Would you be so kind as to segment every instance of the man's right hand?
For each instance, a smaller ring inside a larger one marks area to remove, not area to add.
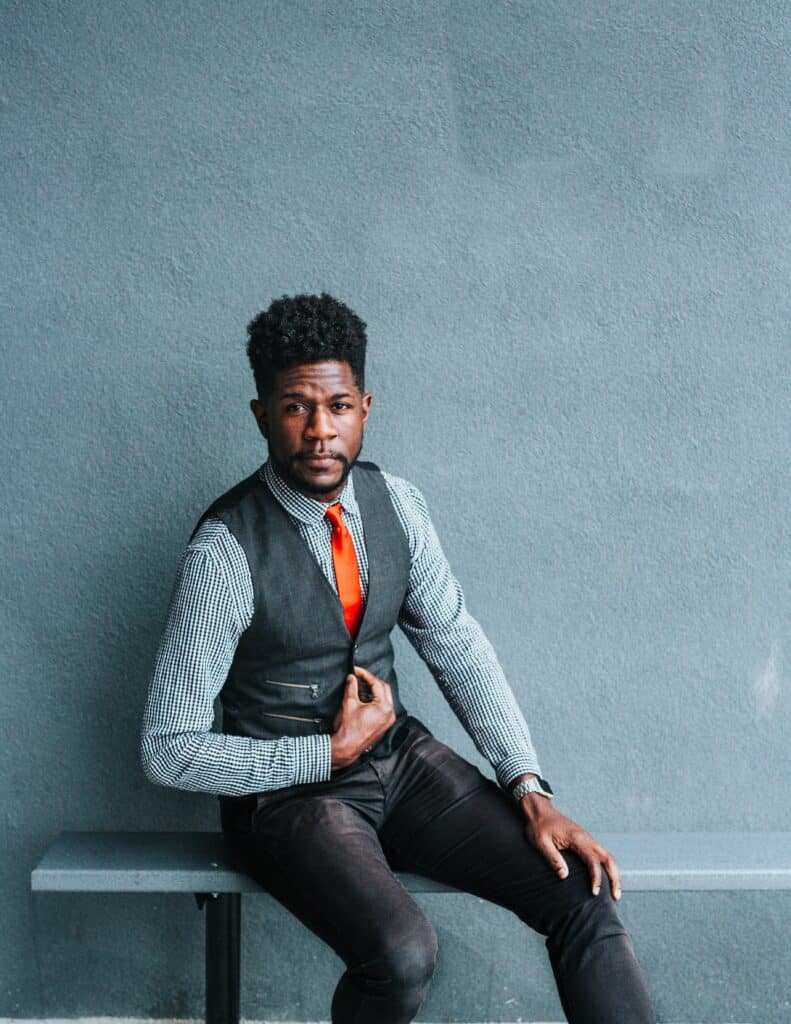
[[[349,673],[346,678],[346,685],[341,706],[334,720],[334,730],[331,736],[331,769],[337,770],[345,767],[357,760],[361,753],[376,742],[395,721],[395,715],[390,685],[364,668],[354,665],[354,674]],[[358,678],[368,685],[363,692],[370,695],[367,700],[361,700]]]

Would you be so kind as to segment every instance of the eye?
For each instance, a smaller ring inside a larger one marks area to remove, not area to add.
[[[351,404],[342,402],[337,402],[334,406],[346,409],[347,408],[351,408]]]

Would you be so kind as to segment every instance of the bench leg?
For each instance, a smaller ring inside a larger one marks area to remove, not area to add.
[[[206,1024],[239,1024],[240,1010],[241,893],[219,893],[213,894],[206,900]]]

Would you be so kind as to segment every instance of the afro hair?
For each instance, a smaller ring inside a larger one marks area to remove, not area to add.
[[[366,346],[366,323],[348,307],[323,291],[320,295],[301,294],[290,297],[285,295],[275,300],[248,324],[247,355],[253,372],[259,399],[264,400],[272,391],[279,371],[304,363],[322,360],[339,360],[349,364],[356,384],[361,393],[364,389],[364,370]]]

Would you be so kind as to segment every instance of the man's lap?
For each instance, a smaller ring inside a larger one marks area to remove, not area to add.
[[[526,820],[514,800],[474,765],[440,741],[418,722],[400,748],[387,759],[356,764],[328,781],[261,794],[249,819],[249,832],[226,828],[226,834],[242,866],[309,926],[339,951],[345,942],[328,920],[340,921],[353,908],[349,922],[367,941],[374,942],[384,929],[420,926],[422,913],[392,871],[414,871],[509,908],[544,935],[565,912],[590,899],[612,902],[608,883],[603,885],[599,897],[592,897],[588,869],[574,852],[564,851],[570,875],[562,881],[525,835]]]

